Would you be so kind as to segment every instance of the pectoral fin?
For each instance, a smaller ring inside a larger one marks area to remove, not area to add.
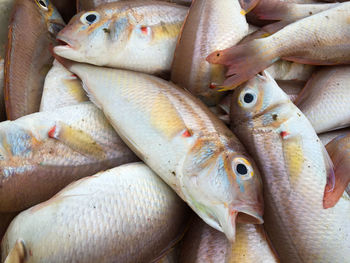
[[[22,239],[18,239],[8,255],[4,263],[24,263],[26,258],[26,252],[24,242]]]
[[[93,157],[97,159],[101,159],[105,158],[105,153],[102,147],[87,133],[83,131],[70,126],[60,121],[48,131],[48,137],[58,140],[72,149],[84,155],[89,157]]]

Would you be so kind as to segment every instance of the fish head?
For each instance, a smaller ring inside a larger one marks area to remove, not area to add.
[[[232,96],[230,112],[231,122],[231,128],[241,138],[241,134],[245,139],[247,134],[247,129],[251,130],[253,128],[270,126],[277,123],[282,120],[282,106],[289,102],[291,103],[288,97],[278,85],[268,72],[264,71],[262,75],[258,74],[235,90]]]
[[[218,230],[224,232],[228,239],[233,242],[235,239],[235,230],[236,222],[259,224],[263,224],[263,202],[262,183],[259,172],[253,160],[246,154],[244,149],[236,138],[226,142],[225,146],[221,147],[212,140],[208,139],[200,139],[191,150],[184,163],[184,175],[181,183],[184,193],[189,204],[200,217],[208,224]]]
[[[63,29],[65,25],[65,23],[62,18],[61,16],[53,4],[48,0],[30,0],[33,1],[37,5],[37,9],[40,13],[42,17],[45,21],[48,30],[53,37],[56,37],[59,31]]]
[[[129,38],[129,34],[131,29],[128,18],[125,13],[121,14],[117,12],[112,13],[105,9],[97,9],[92,11],[83,11],[74,16],[63,30],[58,34],[57,39],[61,44],[54,48],[54,52],[61,57],[80,62],[87,62],[101,66],[108,64],[109,49],[113,44],[113,49],[121,51],[125,46],[125,42]]]

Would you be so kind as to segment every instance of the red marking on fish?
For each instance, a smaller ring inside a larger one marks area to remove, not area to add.
[[[50,138],[55,138],[56,125],[54,126],[49,130],[48,135]]]
[[[147,34],[148,34],[148,27],[144,26],[142,26],[141,29],[142,33]]]
[[[216,89],[218,87],[216,85],[212,84],[210,84],[209,88],[212,89]]]
[[[183,132],[182,136],[185,137],[191,137],[192,135],[189,130],[185,130],[187,131]]]
[[[280,134],[283,139],[290,134],[286,131],[281,131],[281,133]]]

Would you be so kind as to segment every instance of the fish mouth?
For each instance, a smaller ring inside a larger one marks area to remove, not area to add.
[[[65,39],[61,38],[62,37],[57,37],[56,39],[58,43],[58,46],[55,47],[66,48],[74,49],[73,48],[73,47],[71,43]]]

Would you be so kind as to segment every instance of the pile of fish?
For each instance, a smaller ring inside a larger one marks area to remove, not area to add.
[[[204,262],[253,263],[259,262],[268,263],[350,262],[350,127],[350,46],[350,3],[322,3],[311,0],[119,0],[0,0],[0,225],[0,260],[6,263],[53,262],[127,262],[200,263]]]

